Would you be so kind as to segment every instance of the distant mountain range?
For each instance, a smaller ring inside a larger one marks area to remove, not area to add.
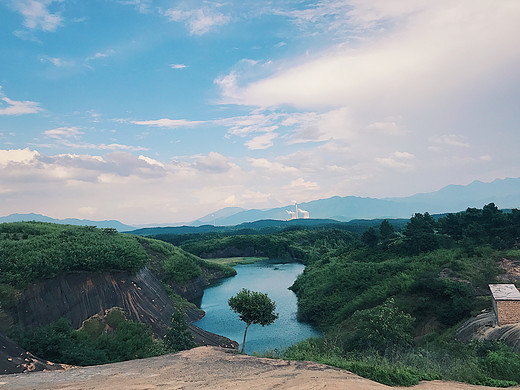
[[[329,198],[300,203],[298,207],[309,212],[311,219],[330,220],[345,222],[360,219],[396,219],[409,218],[416,212],[435,214],[463,211],[470,207],[481,208],[485,205],[492,202],[502,209],[515,208],[520,208],[520,178],[506,178],[487,183],[475,181],[468,185],[449,185],[435,192],[418,194],[407,197],[378,199],[374,198],[350,196],[342,197],[337,196]],[[289,216],[288,211],[294,211],[294,205],[263,210],[257,209],[245,209],[238,207],[228,207],[214,212],[185,225],[194,226],[212,225],[221,226],[233,226],[245,223],[264,220],[287,220]],[[110,227],[122,232],[131,231],[136,228],[114,220],[106,221],[95,221],[80,219],[56,219],[37,214],[12,214],[6,217],[0,217],[0,222],[31,221],[38,221],[78,225],[94,225],[101,228]],[[179,226],[179,223],[171,223],[170,226]]]
[[[128,233],[146,236],[153,236],[166,234],[171,235],[184,235],[210,233],[239,234],[257,234],[261,233],[265,234],[278,232],[285,229],[303,227],[308,228],[325,227],[332,227],[360,234],[371,227],[378,227],[383,219],[376,219],[364,220],[358,219],[345,222],[329,219],[295,219],[287,221],[267,219],[269,220],[260,220],[253,222],[247,222],[232,226],[216,226],[212,225],[190,226],[152,227],[137,229]],[[395,230],[400,231],[409,221],[409,219],[389,219]]]
[[[341,197],[337,196],[325,199],[316,200],[299,204],[298,207],[309,212],[312,219],[331,219],[339,221],[350,221],[355,219],[394,218],[408,218],[417,212],[434,214],[463,211],[469,207],[481,208],[485,205],[492,202],[502,209],[520,207],[520,178],[508,178],[506,179],[498,179],[490,183],[475,181],[468,185],[449,185],[435,192],[414,195],[409,197],[376,199],[352,196]],[[207,224],[225,226],[238,225],[242,223],[268,219],[279,220],[286,220],[289,216],[288,211],[294,211],[294,205],[264,210],[254,209],[248,210],[234,207],[222,209],[190,223],[191,227]]]
[[[83,219],[70,218],[66,219],[56,219],[39,214],[29,213],[27,214],[11,214],[4,217],[0,217],[0,223],[12,222],[27,221],[47,222],[51,223],[75,225],[96,226],[99,228],[114,228],[121,232],[126,231],[134,230],[135,227],[127,225],[115,220],[95,221]]]

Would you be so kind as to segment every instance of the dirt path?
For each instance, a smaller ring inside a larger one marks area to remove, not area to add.
[[[185,389],[321,389],[374,390],[391,388],[360,377],[346,371],[310,362],[295,362],[251,357],[232,353],[228,350],[217,347],[201,347],[169,355],[100,366],[77,368],[61,371],[34,372],[22,374],[0,375],[0,390],[57,389],[108,389],[112,390]],[[435,381],[422,383],[411,390],[466,389],[484,390],[492,388],[473,386],[459,383]]]

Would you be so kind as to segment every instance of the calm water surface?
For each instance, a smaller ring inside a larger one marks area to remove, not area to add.
[[[203,319],[194,323],[197,326],[208,331],[225,336],[238,342],[242,343],[245,323],[240,320],[237,314],[230,309],[227,303],[228,299],[243,288],[268,294],[270,298],[276,302],[279,318],[271,325],[263,327],[255,324],[249,327],[247,335],[245,352],[249,354],[253,352],[263,352],[269,349],[278,349],[285,348],[299,341],[320,334],[307,325],[296,320],[297,302],[295,294],[288,289],[293,283],[297,276],[303,272],[304,266],[298,263],[280,263],[272,260],[251,264],[234,266],[237,272],[236,276],[226,279],[219,284],[205,290],[201,303],[201,308],[207,313]]]

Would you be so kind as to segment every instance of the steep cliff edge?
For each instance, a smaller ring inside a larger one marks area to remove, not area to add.
[[[145,323],[151,327],[155,334],[164,335],[172,314],[175,309],[159,280],[146,268],[134,274],[127,272],[100,272],[96,273],[80,272],[64,274],[32,284],[23,291],[17,303],[17,315],[16,322],[23,328],[49,324],[57,319],[62,317],[70,320],[74,328],[79,328],[85,320],[96,314],[100,314],[113,307],[121,307],[125,312],[128,319]]]
[[[60,370],[66,367],[65,366],[40,359],[16,345],[15,343],[0,333],[0,374],[6,374],[28,372],[32,371],[53,370]]]
[[[153,332],[160,337],[164,336],[169,325],[171,316],[176,309],[159,280],[145,267],[135,274],[128,272],[99,272],[95,273],[79,272],[64,274],[32,284],[23,291],[17,302],[15,322],[22,328],[29,328],[40,325],[46,325],[62,317],[70,320],[74,328],[79,328],[83,322],[94,315],[103,313],[107,310],[116,307],[122,308],[128,319],[148,324]],[[205,331],[190,323],[190,328],[196,342],[201,345],[221,345],[227,347],[235,347],[231,340]],[[197,310],[188,309],[187,317],[192,320],[202,317]]]

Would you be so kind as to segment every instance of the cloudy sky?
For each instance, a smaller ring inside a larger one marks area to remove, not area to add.
[[[467,184],[474,180],[491,181],[497,178],[520,177],[520,44],[520,0],[261,0],[183,1],[161,0],[0,0],[0,215],[33,212],[59,218],[117,219],[128,224],[186,222],[224,207],[267,208],[338,195],[388,197],[435,191],[448,184]]]

